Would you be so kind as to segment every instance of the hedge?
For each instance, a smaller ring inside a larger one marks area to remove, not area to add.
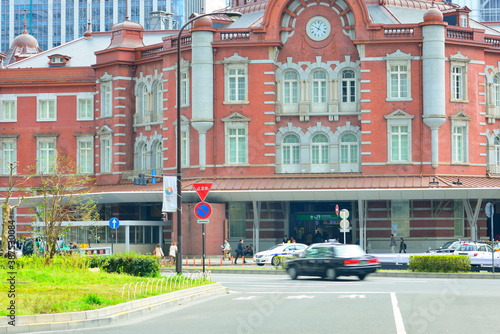
[[[411,271],[422,272],[449,272],[470,271],[471,267],[471,261],[469,257],[465,255],[414,255],[410,256],[409,263],[409,268]]]
[[[134,252],[125,252],[123,253],[116,253],[112,255],[101,255],[92,257],[90,261],[90,267],[95,268],[97,267],[109,273],[115,272],[120,273],[125,273],[131,275],[145,277],[143,276],[155,277],[159,275],[160,271],[160,267],[157,261],[157,257],[150,255],[144,255]]]

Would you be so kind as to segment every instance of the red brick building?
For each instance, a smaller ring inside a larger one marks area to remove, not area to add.
[[[349,209],[352,230],[346,234],[349,242],[357,241],[373,251],[387,251],[390,234],[405,238],[410,251],[422,251],[454,238],[488,238],[491,232],[483,208],[488,201],[496,205],[500,190],[500,73],[500,32],[469,19],[469,9],[444,2],[420,1],[338,1],[295,0],[233,1],[232,9],[243,14],[235,23],[223,14],[197,19],[178,41],[178,31],[146,32],[141,26],[127,20],[112,27],[110,33],[95,33],[1,68],[0,91],[3,156],[18,160],[21,167],[58,150],[75,158],[84,172],[94,174],[102,208],[100,233],[104,244],[111,240],[106,221],[115,216],[124,222],[116,240],[124,247],[148,252],[157,241],[167,244],[176,239],[175,214],[169,214],[166,225],[161,220],[162,184],[133,185],[131,181],[138,173],[176,175],[177,103],[181,106],[181,140],[183,203],[183,254],[200,254],[201,234],[192,210],[198,201],[193,182],[213,182],[207,201],[215,208],[207,228],[208,254],[218,254],[224,237],[234,244],[241,238],[261,249],[281,241],[284,235],[309,243],[317,230],[326,238],[343,238],[335,208]],[[177,78],[177,43],[181,43],[181,78]],[[18,217],[18,231],[22,231],[29,216]],[[79,230],[70,236],[82,241],[89,236]],[[181,99],[177,101],[177,79],[180,83]]]

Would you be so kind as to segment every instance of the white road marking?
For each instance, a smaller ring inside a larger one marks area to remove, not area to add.
[[[258,297],[254,296],[249,296],[247,297],[241,297],[235,298],[232,300],[252,300]]]
[[[394,292],[390,293],[391,297],[391,301],[392,303],[394,316],[396,328],[397,330],[397,334],[406,334],[406,331],[404,325],[403,319],[398,305],[398,301],[396,297],[396,293]]]
[[[365,297],[365,295],[360,295],[353,294],[349,295],[342,295],[337,298],[350,298],[352,299],[357,298],[364,299]]]
[[[285,298],[287,299],[312,299],[316,296],[308,296],[304,295],[301,295],[297,296],[289,296]]]

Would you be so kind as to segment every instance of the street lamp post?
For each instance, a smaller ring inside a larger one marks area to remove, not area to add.
[[[182,257],[182,192],[181,185],[182,177],[181,154],[181,142],[182,138],[181,133],[181,59],[181,36],[184,29],[194,21],[203,17],[211,15],[218,15],[222,14],[230,16],[240,16],[243,14],[236,12],[219,12],[215,13],[206,13],[197,15],[184,24],[179,31],[177,41],[177,115],[177,240],[178,250],[176,260],[176,273],[182,273],[182,265],[181,261]]]

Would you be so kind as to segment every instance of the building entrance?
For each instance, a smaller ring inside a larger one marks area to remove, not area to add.
[[[335,206],[339,204],[339,210],[346,209],[352,214],[351,203],[347,202],[332,203],[328,202],[299,202],[290,204],[290,237],[294,238],[296,242],[308,244],[322,242],[334,239],[342,243],[344,242],[344,233],[341,233],[339,224],[341,219],[335,212]],[[346,243],[352,243],[351,231],[346,234]]]

